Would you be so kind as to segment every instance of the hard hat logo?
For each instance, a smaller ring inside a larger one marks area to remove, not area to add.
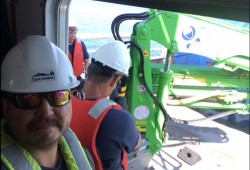
[[[32,76],[32,78],[33,82],[37,82],[45,80],[54,80],[55,79],[55,75],[53,71],[49,71],[51,72],[49,74],[43,73],[39,73],[39,72]]]
[[[108,66],[113,69],[120,72],[126,76],[128,76],[128,71],[130,67],[130,63],[131,61],[130,57],[129,52],[126,45],[122,42],[117,40],[115,41],[113,41],[101,46],[101,47],[97,49],[97,51],[93,54],[92,58],[98,61],[104,65]]]

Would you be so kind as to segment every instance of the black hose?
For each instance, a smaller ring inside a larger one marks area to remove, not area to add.
[[[126,44],[130,43],[129,47],[132,45],[137,49],[140,55],[141,62],[140,67],[139,69],[142,76],[140,78],[141,83],[143,84],[146,90],[150,96],[154,101],[157,106],[161,109],[164,114],[164,118],[165,120],[163,125],[162,130],[164,133],[166,130],[166,124],[168,120],[169,116],[167,112],[163,106],[150,90],[147,85],[144,74],[144,57],[143,52],[140,46],[135,43],[131,41],[124,42]],[[149,18],[149,14],[146,12],[142,12],[144,13],[137,13],[123,14],[116,17],[113,21],[111,25],[111,29],[114,39],[118,40],[123,41],[119,33],[120,24],[125,21],[128,20],[144,20],[148,18]]]
[[[139,70],[141,77],[139,77],[141,82],[150,96],[152,98],[153,98],[155,104],[160,108],[163,113],[164,117],[164,123],[162,127],[162,131],[165,132],[166,132],[166,126],[167,122],[170,117],[165,108],[164,107],[154,95],[150,90],[147,85],[144,74],[144,58],[143,51],[139,45],[132,41],[127,41],[123,43],[125,43],[125,44],[129,43],[131,44],[127,47],[130,47],[132,45],[137,49],[140,55],[141,60],[140,60],[141,62]]]
[[[121,40],[121,38],[119,34],[119,27],[122,22],[126,20],[143,20],[149,17],[149,14],[146,12],[142,13],[138,13],[124,14],[117,16],[113,21],[111,26],[111,30],[113,34],[115,39],[117,39]]]
[[[146,12],[142,12],[144,13],[133,13],[123,14],[116,17],[113,21],[111,25],[111,29],[114,39],[117,40],[123,41],[120,35],[119,36],[119,31],[120,25],[121,23],[127,20],[143,20],[148,18],[149,16],[150,15]]]
[[[231,115],[237,113],[236,110],[230,110],[228,111],[222,112],[215,115],[209,116],[204,118],[193,120],[186,121],[188,125],[189,123],[189,125],[192,124],[201,123],[205,121],[209,121],[217,119],[222,117]]]

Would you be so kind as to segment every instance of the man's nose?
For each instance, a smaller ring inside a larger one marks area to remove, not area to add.
[[[39,108],[41,112],[43,115],[47,115],[54,114],[53,107],[54,106],[51,106],[46,98],[43,98],[42,101],[40,108]]]

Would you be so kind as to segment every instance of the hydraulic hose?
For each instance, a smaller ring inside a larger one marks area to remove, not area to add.
[[[154,101],[155,103],[160,109],[163,113],[164,117],[164,123],[162,127],[162,132],[166,133],[166,127],[167,121],[168,121],[170,117],[166,110],[162,104],[154,95],[150,90],[147,85],[144,74],[144,58],[143,51],[139,45],[132,41],[128,41],[124,42],[125,44],[130,43],[129,48],[131,45],[133,46],[137,49],[140,55],[140,66],[139,70],[141,77],[139,77],[141,82],[150,96]],[[165,133],[162,137],[163,142],[165,139]]]
[[[150,15],[146,12],[142,12],[144,13],[133,13],[123,14],[116,17],[113,21],[111,25],[111,29],[114,39],[117,40],[123,41],[119,33],[120,24],[125,21],[128,20],[143,20],[148,18],[149,16]]]
[[[166,124],[168,120],[169,116],[167,112],[163,106],[150,90],[147,85],[144,74],[144,56],[141,47],[135,43],[131,41],[126,41],[125,44],[131,44],[127,47],[133,46],[137,49],[140,55],[141,62],[140,67],[140,71],[142,76],[140,78],[141,83],[143,84],[146,90],[150,96],[154,101],[157,106],[162,110],[164,117],[165,120],[161,131],[166,132]],[[137,13],[123,14],[116,17],[113,21],[111,25],[111,29],[114,39],[119,40],[123,42],[123,41],[119,33],[120,24],[125,21],[128,20],[144,20],[148,18],[149,16],[150,15],[146,12],[142,12],[144,13]]]
[[[204,118],[192,120],[185,121],[182,123],[190,125],[192,124],[201,123],[207,121],[211,121],[222,117],[231,115],[237,113],[235,110],[230,110],[228,111],[219,113],[215,115],[209,116]],[[174,119],[176,120],[175,121],[180,122],[184,121],[182,120]]]

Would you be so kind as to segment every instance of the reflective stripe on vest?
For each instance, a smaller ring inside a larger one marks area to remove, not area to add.
[[[3,148],[1,148],[1,155],[3,155],[8,161],[14,169],[15,170],[33,170],[33,169],[27,160],[27,159],[20,149],[18,147],[16,144],[12,144],[7,147]],[[15,157],[12,156],[15,155]]]
[[[76,161],[77,167],[79,167],[79,169],[86,170],[92,169],[85,153],[83,149],[80,145],[80,143],[76,138],[75,134],[73,133],[71,129],[69,129],[65,132],[64,136],[66,140],[66,142],[69,146],[71,151],[72,152],[74,157]],[[68,157],[68,155],[64,155],[67,156],[64,158]],[[66,162],[67,164],[67,160],[65,160]],[[79,151],[82,150],[82,152]],[[72,169],[74,169],[73,166]]]
[[[90,170],[92,169],[83,149],[80,144],[75,135],[71,130],[72,129],[68,129],[65,133],[60,139],[59,144],[60,145],[63,156],[68,168],[73,170],[76,169]],[[37,162],[29,152],[21,146],[15,143],[8,141],[10,144],[5,147],[1,147],[1,163],[4,163],[6,167],[10,168],[11,170],[10,164],[14,170],[37,170],[41,169],[40,165]]]
[[[116,103],[114,101],[106,99],[102,99],[98,101],[91,109],[88,113],[95,119],[99,119],[97,118],[104,112],[105,108],[106,110],[109,106],[116,105]]]

